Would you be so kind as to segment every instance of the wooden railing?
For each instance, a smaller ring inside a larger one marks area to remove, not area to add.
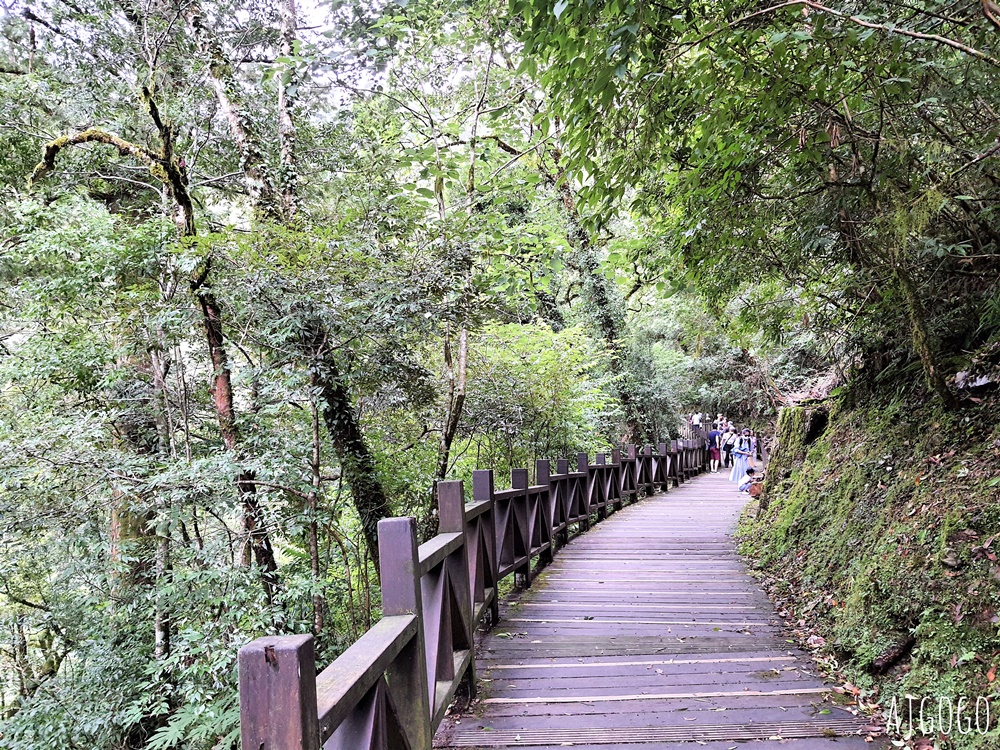
[[[531,586],[534,561],[548,562],[574,529],[580,532],[636,499],[681,483],[704,469],[708,458],[702,439],[674,441],[640,449],[633,445],[596,456],[594,463],[582,452],[573,464],[566,460],[536,462],[536,485],[530,485],[527,469],[513,469],[510,489],[496,491],[492,469],[473,472],[473,501],[466,504],[462,481],[439,483],[439,534],[418,547],[414,518],[385,518],[378,525],[383,618],[317,676],[312,635],[274,636],[257,639],[239,651],[239,681],[242,747],[246,750],[311,750],[345,748],[427,750],[446,710],[463,680],[475,692],[474,633],[479,625],[490,627],[498,621],[497,583],[510,574],[519,586]]]

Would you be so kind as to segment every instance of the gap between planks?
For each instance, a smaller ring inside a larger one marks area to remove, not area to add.
[[[735,658],[707,659],[684,659],[628,661],[555,663],[533,664],[490,664],[484,668],[489,670],[504,669],[537,669],[578,668],[585,667],[589,669],[608,667],[659,665],[686,665],[709,664],[748,663],[763,663],[797,661],[797,656],[787,656]]]
[[[482,702],[486,704],[549,704],[614,702],[644,700],[702,699],[736,697],[761,697],[770,696],[826,694],[832,692],[830,687],[764,691],[729,691],[686,693],[659,693],[601,696],[552,697],[547,696],[516,698],[486,698]]]

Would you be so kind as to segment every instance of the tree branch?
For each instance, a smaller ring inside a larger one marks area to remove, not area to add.
[[[245,478],[241,480],[244,484],[252,484],[261,487],[283,491],[304,500],[310,500],[310,494],[284,485],[259,480],[250,478]]]
[[[774,13],[785,8],[807,7],[816,11],[829,14],[863,27],[917,39],[947,46],[989,63],[1000,68],[1000,60],[979,50],[947,37],[936,34],[930,34],[883,24],[869,22],[859,16],[846,13],[810,0],[790,0],[749,14],[733,21],[720,28],[708,33],[686,45],[690,49],[722,32],[735,27],[752,19]]]
[[[40,604],[24,599],[12,593],[8,582],[4,580],[4,594],[8,600],[16,604],[19,604],[30,608],[48,612],[52,610],[48,605]]]
[[[121,156],[130,156],[146,164],[153,176],[165,182],[165,171],[154,153],[143,147],[102,130],[92,128],[73,135],[63,136],[47,143],[44,148],[42,159],[35,167],[29,178],[29,186],[40,180],[55,168],[55,161],[61,151],[69,147],[91,143],[100,143],[115,147]]]

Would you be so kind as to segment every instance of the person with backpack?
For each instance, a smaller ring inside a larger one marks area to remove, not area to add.
[[[719,428],[719,424],[713,424],[712,429],[706,437],[706,442],[710,458],[710,469],[711,473],[718,473],[719,469],[721,450],[721,443],[722,433]]]
[[[737,482],[744,477],[750,467],[750,458],[754,447],[749,429],[744,429],[742,433],[735,441],[732,449],[733,467],[730,476],[730,481]]]
[[[732,464],[732,450],[738,438],[735,427],[730,426],[720,439],[722,452],[724,457],[723,468],[731,468]]]

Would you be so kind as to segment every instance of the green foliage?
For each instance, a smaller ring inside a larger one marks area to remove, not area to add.
[[[590,452],[607,447],[607,430],[614,422],[611,414],[614,404],[600,366],[600,352],[581,327],[567,328],[557,333],[542,324],[528,326],[507,324],[484,329],[472,345],[473,355],[469,373],[471,392],[466,408],[465,430],[462,436],[467,443],[458,450],[461,473],[469,477],[471,467],[495,467],[501,476],[512,468],[534,465],[534,459],[565,457],[581,450]]]
[[[673,15],[657,5],[610,2],[552,3],[548,0],[513,0],[528,54],[524,67],[537,74],[554,99],[551,113],[567,126],[561,141],[597,222],[609,222],[625,201],[662,237],[660,270],[666,279],[684,279],[698,288],[714,313],[734,318],[746,332],[779,342],[806,319],[832,363],[875,358],[881,368],[902,357],[920,361],[930,386],[944,396],[942,371],[961,369],[969,352],[998,335],[991,311],[998,282],[995,138],[1000,129],[996,93],[1000,88],[996,30],[976,7],[955,18],[930,1],[901,8],[888,2],[834,9],[776,4],[772,9],[739,2],[690,4]],[[739,310],[728,309],[734,298],[742,302]]]

